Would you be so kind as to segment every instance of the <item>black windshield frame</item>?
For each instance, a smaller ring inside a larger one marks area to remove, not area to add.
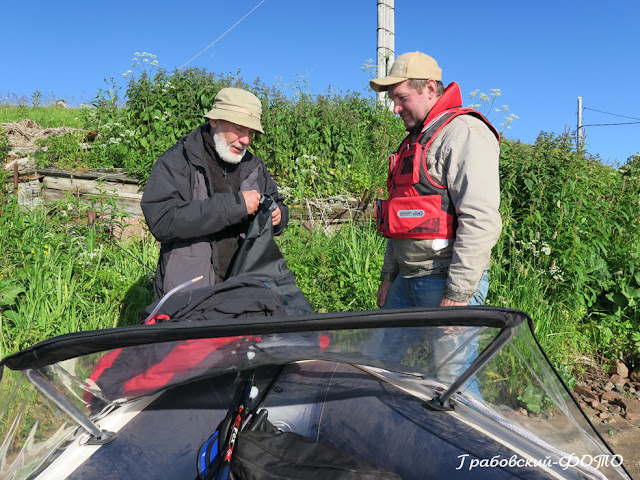
[[[515,327],[526,321],[534,332],[532,320],[526,313],[506,308],[481,306],[469,307],[424,308],[329,313],[300,316],[266,317],[253,317],[193,322],[170,322],[152,325],[140,325],[73,333],[47,339],[1,360],[0,366],[18,370],[37,368],[79,356],[124,347],[192,339],[224,337],[243,335],[260,335],[272,333],[303,332],[349,329],[412,327],[429,326],[435,327],[454,326],[506,328]]]

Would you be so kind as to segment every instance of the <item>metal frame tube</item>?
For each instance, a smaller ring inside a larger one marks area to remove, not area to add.
[[[66,413],[79,425],[93,437],[98,440],[113,435],[109,432],[103,431],[91,420],[47,379],[41,372],[35,369],[27,369],[24,374],[30,382],[45,396],[55,403],[60,409]]]

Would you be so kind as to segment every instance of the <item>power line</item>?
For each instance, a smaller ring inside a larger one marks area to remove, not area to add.
[[[247,17],[261,5],[266,0],[263,0],[258,4],[246,14],[232,26],[213,42],[192,58],[179,67],[180,69],[184,67],[192,61],[194,60],[211,47],[221,39]]]
[[[627,125],[640,124],[640,118],[617,114],[582,106],[582,97],[578,97],[578,123],[576,131],[576,146],[579,150],[583,145],[584,127],[599,126],[612,126]],[[637,120],[632,122],[605,123],[591,124],[582,124],[582,114],[584,110],[588,110],[600,113],[633,120]]]
[[[586,127],[595,126],[612,126],[625,125],[640,124],[640,118],[617,114],[612,113],[587,107],[582,107],[581,98],[582,97],[578,97],[579,101],[579,105],[578,107],[579,111],[578,126],[577,130],[579,135],[582,133],[581,130]],[[628,119],[637,120],[637,121],[632,122],[606,123],[592,124],[582,124],[581,112],[584,110],[588,110],[600,113]],[[578,141],[580,144],[580,140],[578,137]]]
[[[590,126],[606,126],[625,125],[636,124],[640,124],[640,120],[636,122],[630,122],[614,123],[594,124],[586,124],[581,126],[581,128],[587,127]]]
[[[625,118],[627,118],[640,121],[640,118],[622,115],[612,113],[594,109],[587,107],[582,108],[585,110],[589,110],[594,111],[596,112],[610,115]],[[607,125],[616,125],[614,124],[604,124]],[[631,122],[634,123],[639,123],[637,122]]]

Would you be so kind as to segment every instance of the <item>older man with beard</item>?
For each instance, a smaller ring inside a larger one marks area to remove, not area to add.
[[[142,209],[151,232],[162,245],[154,282],[154,295],[157,300],[175,287],[202,274],[203,279],[190,288],[212,285],[225,280],[240,242],[260,204],[261,194],[268,194],[277,202],[277,208],[271,213],[275,235],[280,234],[288,222],[288,210],[262,160],[247,150],[257,132],[264,133],[260,121],[262,109],[260,100],[250,92],[237,88],[223,88],[215,97],[212,109],[205,115],[206,121],[164,153],[153,166],[141,202]]]

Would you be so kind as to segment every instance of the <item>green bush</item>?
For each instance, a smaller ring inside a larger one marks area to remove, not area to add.
[[[503,233],[492,253],[491,282],[488,303],[524,310],[535,319],[536,332],[554,361],[565,365],[582,355],[604,355],[608,358],[636,355],[640,344],[640,156],[633,156],[627,165],[616,169],[604,165],[584,152],[574,152],[572,137],[542,132],[533,146],[503,139],[500,173]],[[404,134],[402,122],[371,99],[352,93],[310,94],[302,87],[292,96],[256,81],[249,85],[238,74],[218,75],[199,69],[143,71],[137,78],[130,77],[123,106],[113,80],[95,96],[93,108],[80,111],[86,129],[94,133],[87,149],[80,146],[84,139],[77,133],[49,140],[45,161],[55,160],[62,168],[122,167],[144,180],[158,156],[202,122],[218,90],[229,85],[250,89],[262,100],[264,135],[257,136],[251,149],[261,156],[292,203],[301,203],[313,196],[350,195],[360,198],[367,189],[371,198],[384,188],[388,155],[396,148]],[[68,258],[81,258],[82,248],[69,239],[69,220],[56,215],[57,207],[41,218],[18,215],[13,200],[3,198],[0,234],[0,315],[4,315],[3,331],[18,335],[20,345],[63,330],[38,319],[45,330],[30,329],[28,340],[12,322],[24,316],[31,303],[36,318],[49,313],[29,293],[34,283],[57,288],[35,272],[44,270],[50,278],[68,279],[67,288],[74,287],[79,305],[93,305],[95,301],[120,305],[105,313],[101,310],[51,308],[69,324],[64,331],[92,326],[109,326],[120,320],[118,308],[130,303],[113,271],[122,271],[119,253],[101,236],[96,241],[102,248],[100,269],[83,270]],[[353,223],[330,235],[320,228],[309,233],[299,225],[291,225],[278,240],[301,288],[317,311],[365,310],[375,308],[375,296],[385,243],[371,225],[359,226]],[[149,293],[141,272],[128,273],[130,292],[144,299]],[[136,256],[157,256],[157,247],[151,242],[130,245]],[[42,263],[45,244],[56,254],[56,264]],[[510,115],[503,124],[505,130],[516,116]],[[0,155],[7,140],[0,133]],[[490,105],[497,95],[496,91],[486,98]],[[77,326],[80,315],[91,319]],[[81,277],[91,271],[96,281]],[[531,403],[525,390],[519,393]]]
[[[150,272],[134,258],[143,259],[147,265],[153,266],[157,255],[156,243],[147,237],[125,241],[120,247],[114,244],[109,228],[118,222],[117,209],[96,197],[96,207],[101,205],[98,224],[91,226],[87,225],[87,208],[80,205],[74,197],[48,206],[46,211],[41,208],[25,210],[18,206],[15,196],[2,198],[0,209],[0,357],[14,352],[51,336],[78,331],[139,323],[141,309],[152,301]]]
[[[266,133],[256,138],[251,150],[264,159],[276,180],[290,189],[298,200],[314,195],[326,196],[347,192],[360,197],[366,189],[384,185],[384,167],[380,168],[390,150],[394,149],[404,134],[403,124],[386,109],[379,107],[375,101],[353,93],[340,94],[336,93],[314,96],[301,91],[292,99],[277,88],[266,86],[258,81],[248,84],[236,74],[218,75],[202,69],[194,68],[169,72],[161,69],[153,73],[145,70],[138,78],[131,76],[126,92],[125,109],[115,110],[114,87],[101,91],[94,102],[96,110],[90,114],[100,133],[97,141],[104,150],[103,157],[109,165],[121,166],[144,181],[157,158],[181,138],[204,121],[204,115],[211,107],[215,96],[221,88],[233,86],[251,90],[261,99],[263,106],[262,123]],[[115,155],[108,149],[119,143],[119,149]],[[99,156],[101,149],[93,149]]]
[[[640,178],[634,168],[617,170],[601,164],[598,160],[573,151],[571,137],[542,133],[533,146],[506,141],[502,143],[501,173],[503,233],[494,251],[494,276],[503,279],[491,288],[499,304],[514,296],[514,289],[524,283],[536,283],[536,288],[527,292],[538,291],[544,304],[548,304],[576,330],[581,332],[582,338],[589,337],[594,350],[612,357],[631,351],[630,332],[640,329],[638,280],[640,244],[640,223],[638,204],[640,192]]]
[[[126,127],[135,133],[137,153],[124,165],[128,172],[146,179],[156,159],[180,139],[203,121],[203,117],[212,102],[213,98],[224,82],[219,80],[218,76],[199,69],[177,70],[172,74],[160,69],[152,78],[145,72],[137,79],[131,78],[126,93],[127,100],[124,119]]]
[[[356,93],[319,95],[315,98],[308,94],[301,93],[291,100],[277,93],[265,101],[268,106],[265,110],[263,124],[266,133],[255,141],[255,152],[264,158],[277,179],[293,191],[295,200],[299,203],[311,196],[329,196],[347,192],[358,197],[362,196],[367,188],[383,187],[386,176],[386,159],[389,152],[396,148],[404,134],[402,123],[387,110],[377,105],[374,100],[363,98]]]

